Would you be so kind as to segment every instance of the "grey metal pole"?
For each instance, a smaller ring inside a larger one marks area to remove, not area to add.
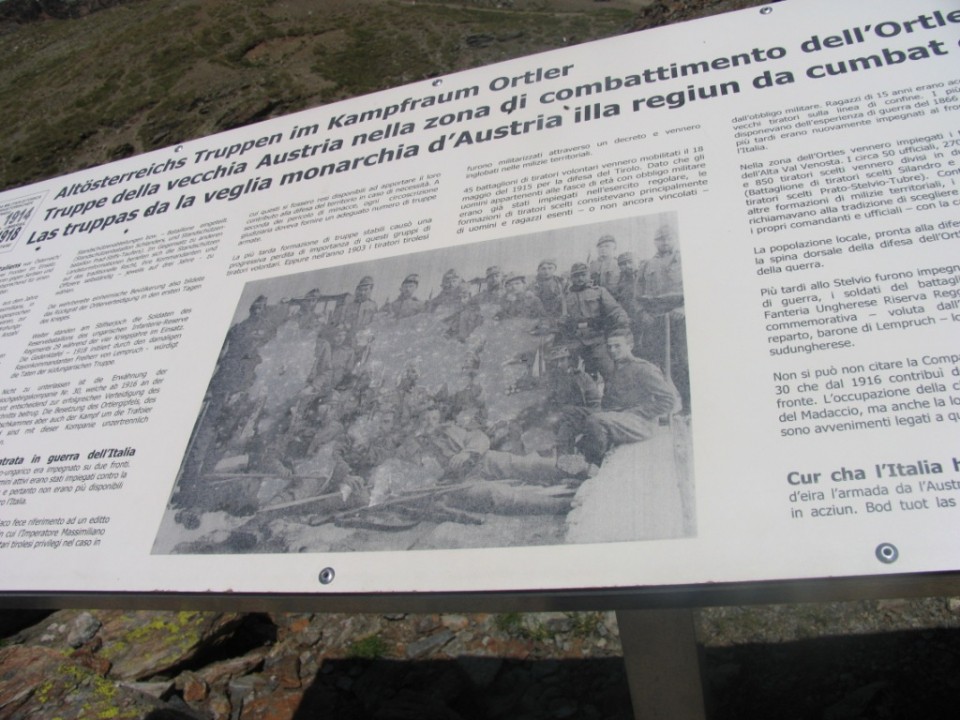
[[[700,664],[691,609],[617,610],[617,617],[635,720],[705,720],[706,716],[700,672]]]

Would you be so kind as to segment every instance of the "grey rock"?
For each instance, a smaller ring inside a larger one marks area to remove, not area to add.
[[[465,615],[459,614],[445,614],[441,616],[441,624],[448,629],[455,631],[461,631],[469,625],[469,620]]]
[[[245,676],[231,679],[228,686],[230,698],[236,703],[251,696],[259,686],[263,684],[262,679],[258,676]]]
[[[422,634],[428,633],[440,627],[438,620],[435,616],[429,615],[423,615],[425,616],[418,617],[415,622],[415,626],[417,631]]]
[[[81,612],[74,620],[67,636],[67,642],[71,647],[78,648],[93,638],[102,625],[100,621],[91,614],[87,612]]]
[[[422,657],[431,652],[437,651],[453,639],[454,633],[448,630],[444,630],[415,641],[407,645],[406,652],[406,656],[411,659]]]
[[[619,627],[616,620],[616,613],[608,611],[603,614],[602,625],[608,634],[615,638],[619,638]]]
[[[569,633],[573,628],[573,621],[568,617],[564,617],[560,618],[551,618],[545,622],[545,627],[548,632],[552,634]]]
[[[173,680],[163,680],[165,681],[142,682],[120,682],[118,685],[144,694],[157,699],[166,699],[173,689],[175,684]]]
[[[160,717],[159,713],[167,707],[164,703],[144,693],[110,683],[97,674],[65,657],[62,651],[39,647],[14,646],[0,649],[0,718],[50,718],[55,716],[67,720],[78,720],[95,717],[115,717],[140,718],[149,716]]]

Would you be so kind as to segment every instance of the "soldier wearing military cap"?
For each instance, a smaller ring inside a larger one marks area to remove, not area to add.
[[[640,328],[639,355],[662,368],[671,376],[681,394],[685,410],[689,408],[689,388],[681,258],[671,228],[665,225],[657,230],[654,240],[656,253],[641,263],[638,269],[638,303],[641,307],[638,324]],[[666,367],[668,353],[670,358],[670,368]]]
[[[550,257],[542,260],[538,266],[536,279],[531,289],[542,303],[545,317],[558,318],[564,314],[563,299],[566,288],[562,279],[556,275],[557,266],[556,261]]]
[[[347,326],[351,333],[355,334],[359,330],[367,326],[372,320],[377,310],[377,304],[370,298],[374,285],[373,277],[365,276],[360,279],[353,294],[347,293],[334,311],[332,319],[334,324],[341,324]]]
[[[597,258],[590,263],[589,271],[590,277],[594,284],[603,287],[612,293],[617,285],[620,273],[616,257],[617,242],[613,236],[608,234],[600,237],[596,244]]]
[[[268,305],[268,300],[266,296],[260,293],[254,300],[249,309],[250,316],[260,315]]]
[[[426,306],[424,302],[420,300],[414,295],[419,285],[419,275],[415,273],[406,276],[402,282],[400,288],[400,293],[397,299],[389,304],[389,311],[392,317],[396,319],[400,319],[413,316],[424,311]]]
[[[660,227],[655,235],[654,242],[657,251],[652,257],[644,261],[640,267],[640,283],[643,296],[651,296],[682,295],[683,291],[680,251],[676,247],[671,229],[667,226]]]
[[[549,352],[546,357],[548,372],[548,402],[555,407],[572,406],[594,408],[600,408],[601,394],[598,385],[579,365],[578,359],[566,347],[561,345]],[[562,452],[573,452],[572,448]]]
[[[620,271],[620,277],[616,288],[612,293],[614,297],[627,313],[630,319],[630,327],[636,343],[634,348],[635,352],[639,352],[641,338],[643,327],[642,323],[644,312],[640,299],[639,280],[640,276],[638,271],[634,254],[630,252],[623,252],[617,258]]]
[[[586,371],[593,375],[600,375],[608,382],[614,373],[614,364],[604,344],[609,335],[630,332],[630,318],[606,288],[589,284],[589,267],[583,263],[573,263],[570,273],[570,285],[564,296],[565,314],[561,322],[562,339],[570,348],[572,352],[583,358]]]
[[[296,317],[301,332],[308,334],[318,333],[323,323],[322,319],[317,315],[316,310],[322,295],[318,288],[314,288],[309,291],[301,298],[290,299],[289,304],[296,306],[298,310]]]
[[[249,317],[229,328],[218,362],[217,372],[211,388],[230,387],[229,392],[246,391],[254,379],[254,370],[262,359],[259,353],[260,349],[273,338],[286,318],[286,310],[278,305],[269,306],[266,296],[260,294],[250,306]]]
[[[458,272],[451,268],[446,271],[443,276],[441,282],[441,291],[435,297],[428,301],[428,309],[433,312],[444,306],[460,307],[463,303],[465,294],[464,291],[465,285]],[[468,290],[466,295],[469,295]]]
[[[513,317],[536,318],[542,317],[544,313],[542,304],[537,296],[526,288],[526,279],[522,274],[512,273],[506,277],[505,292],[500,303],[500,309],[497,315],[498,320]]]
[[[628,334],[617,334],[609,337],[606,342],[608,351],[615,364],[615,373],[605,383],[603,395],[599,408],[565,408],[558,426],[558,440],[562,435],[567,443],[571,438],[580,437],[577,446],[589,463],[600,465],[607,451],[616,445],[639,442],[648,439],[654,433],[659,417],[672,415],[681,409],[681,401],[676,388],[654,364],[635,357],[630,350],[634,339]]]
[[[611,293],[629,315],[634,323],[640,310],[637,300],[638,296],[638,281],[639,277],[636,266],[636,261],[633,253],[625,252],[618,256],[617,261],[620,273],[618,283]]]
[[[505,290],[502,270],[497,266],[492,266],[487,268],[483,282],[484,288],[481,292],[471,298],[471,302],[475,304],[498,304],[501,300],[504,294]]]

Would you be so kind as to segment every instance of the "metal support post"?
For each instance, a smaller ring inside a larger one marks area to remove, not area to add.
[[[617,617],[635,720],[705,720],[706,716],[700,673],[700,665],[692,614],[690,609],[618,610]]]

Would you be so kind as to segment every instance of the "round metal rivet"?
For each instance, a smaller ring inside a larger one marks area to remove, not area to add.
[[[882,543],[877,546],[875,553],[878,560],[883,563],[888,564],[896,562],[899,556],[899,552],[896,546],[890,543]]]
[[[335,570],[331,567],[327,567],[320,571],[319,578],[320,583],[325,585],[330,583],[334,580],[335,576]]]

